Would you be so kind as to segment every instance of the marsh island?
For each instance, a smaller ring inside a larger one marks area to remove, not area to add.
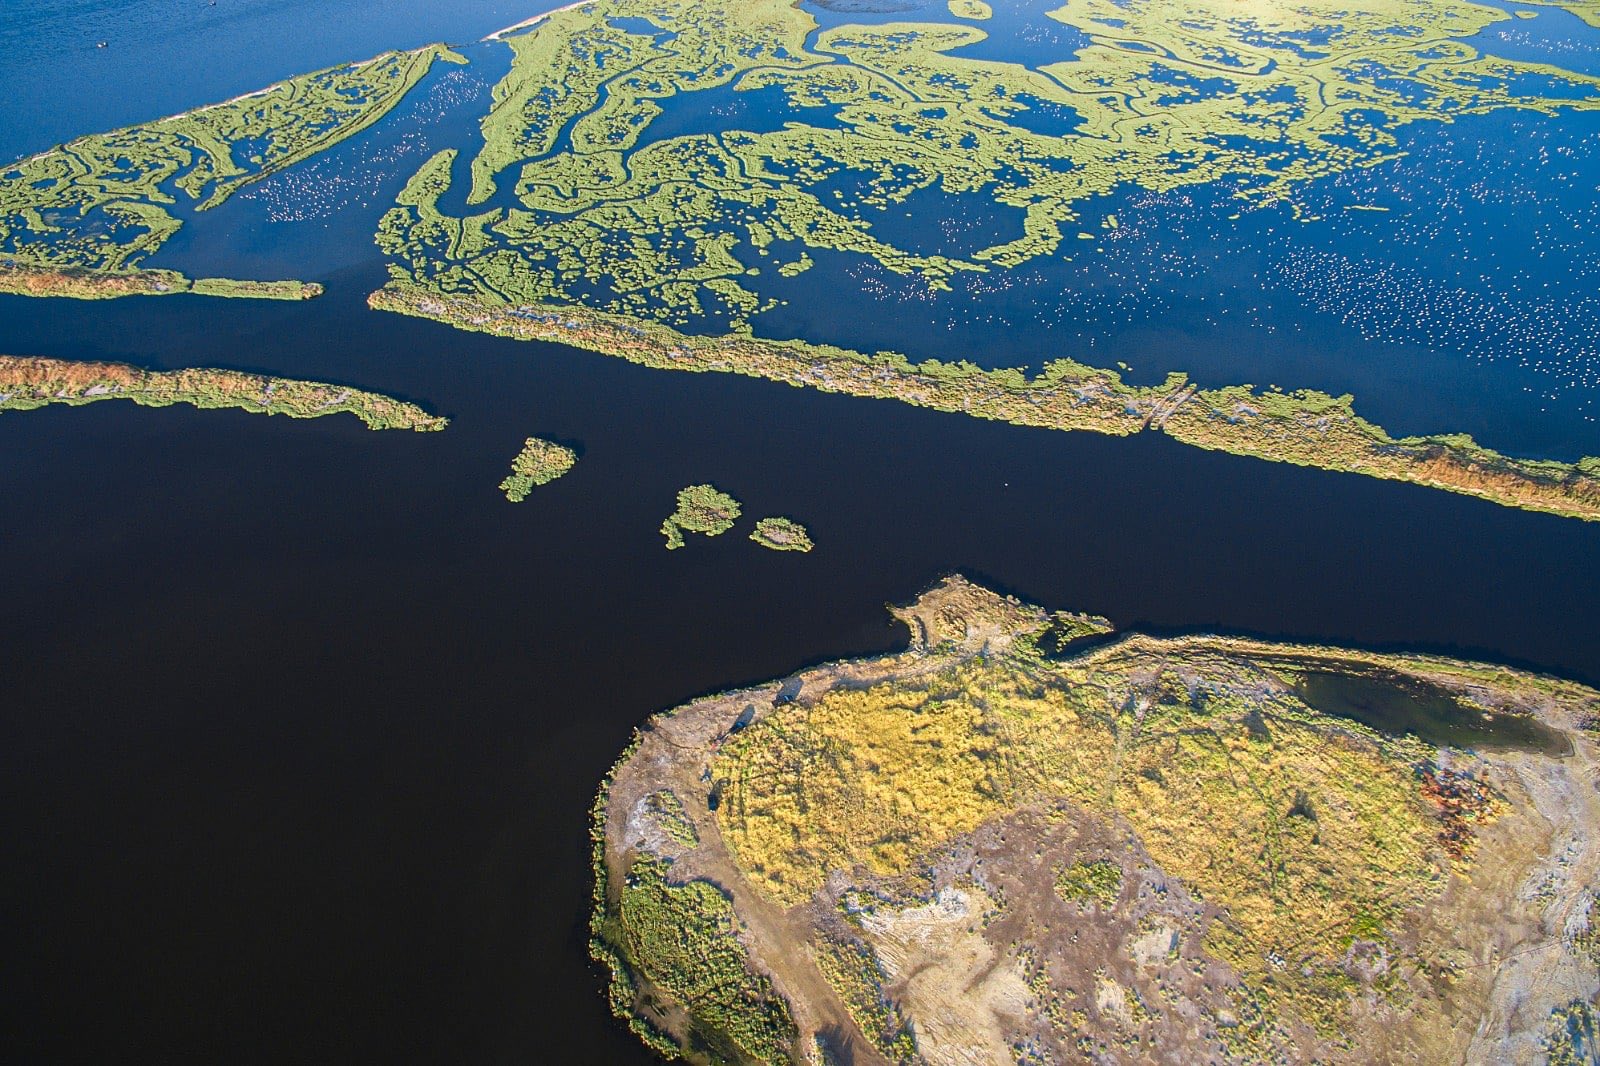
[[[817,667],[784,680],[697,701],[649,720],[614,770],[595,809],[594,953],[612,969],[611,1003],[645,1041],[669,1054],[713,1062],[1058,1062],[1089,1058],[1173,1062],[1508,1061],[1567,1051],[1595,1024],[1590,1000],[1600,989],[1590,918],[1600,884],[1600,799],[1588,783],[1596,768],[1600,692],[1487,664],[1220,637],[1107,636],[1104,619],[1049,613],[950,577],[895,614],[912,635],[904,654]]]
[[[768,517],[758,521],[750,536],[751,540],[770,550],[788,552],[809,552],[815,547],[806,527],[791,519],[780,517]]]
[[[53,404],[78,405],[120,399],[152,408],[183,404],[205,409],[231,408],[253,413],[311,418],[349,412],[374,430],[402,429],[423,432],[443,430],[449,420],[429,414],[417,405],[368,391],[335,385],[217,369],[154,371],[121,364],[0,356],[0,411],[30,410]]]
[[[666,546],[670,551],[685,547],[684,533],[694,533],[709,536],[720,536],[731,528],[742,512],[740,502],[709,484],[687,486],[678,493],[675,511],[662,522],[661,531],[666,538]]]
[[[530,436],[512,461],[511,472],[499,486],[511,502],[522,502],[535,487],[547,484],[565,475],[576,465],[579,456],[569,447]]]

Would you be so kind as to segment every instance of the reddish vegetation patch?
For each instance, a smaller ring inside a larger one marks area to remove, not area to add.
[[[1473,827],[1487,823],[1494,814],[1496,797],[1486,782],[1469,774],[1429,765],[1421,770],[1422,794],[1437,806],[1441,814],[1440,842],[1452,859],[1461,861],[1470,853],[1475,836]]]
[[[4,356],[0,358],[0,383],[9,386],[28,386],[73,389],[90,387],[97,384],[116,385],[135,385],[146,376],[144,372],[126,364],[77,362],[39,358]]]
[[[440,430],[448,420],[431,415],[415,405],[379,394],[336,385],[272,377],[219,369],[190,369],[151,371],[123,364],[80,362],[40,358],[0,356],[0,410],[28,410],[51,404],[76,405],[120,397],[149,407],[183,403],[203,408],[233,407],[243,410],[294,417],[314,417],[342,412],[352,413],[374,429]]]
[[[109,298],[130,295],[182,292],[190,288],[189,280],[174,272],[160,270],[114,273],[32,267],[14,264],[0,265],[0,291],[29,296],[63,296],[84,299]]]
[[[1446,448],[1435,447],[1417,462],[1420,482],[1493,499],[1504,499],[1537,509],[1557,508],[1559,514],[1570,512],[1591,517],[1600,506],[1600,477],[1575,469],[1550,472],[1521,469],[1510,461],[1486,462],[1451,454]]]

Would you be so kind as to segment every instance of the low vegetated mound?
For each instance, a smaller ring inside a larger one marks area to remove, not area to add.
[[[235,408],[243,411],[309,418],[348,412],[375,429],[442,430],[449,420],[429,414],[416,405],[376,393],[342,386],[215,369],[153,371],[122,364],[0,356],[0,410],[28,410],[52,404],[79,405],[113,399],[129,400],[142,406],[158,407],[181,403],[201,408]]]
[[[678,493],[676,510],[663,523],[661,530],[666,538],[666,546],[671,550],[684,547],[684,532],[716,536],[729,531],[741,513],[741,505],[736,499],[707,483],[686,487]]]
[[[778,517],[770,517],[759,520],[749,539],[767,548],[778,551],[810,552],[814,546],[807,530],[804,526],[790,519]]]
[[[577,464],[578,456],[571,448],[538,438],[531,437],[526,440],[522,449],[512,461],[510,474],[499,485],[511,502],[523,502],[534,487],[547,484],[565,475]]]

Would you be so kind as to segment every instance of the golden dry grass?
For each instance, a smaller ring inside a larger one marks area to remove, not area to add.
[[[877,875],[906,873],[941,845],[1005,811],[1038,800],[1065,798],[1124,818],[1163,869],[1227,910],[1230,926],[1251,950],[1296,958],[1331,958],[1359,931],[1425,897],[1441,869],[1435,814],[1422,795],[1407,754],[1357,727],[1316,714],[1282,689],[1251,700],[1226,690],[1266,681],[1257,666],[1212,662],[1206,695],[1190,701],[1187,684],[1174,677],[1134,678],[1113,660],[1085,670],[1010,658],[966,663],[925,679],[828,694],[814,704],[771,716],[729,743],[715,760],[713,773],[729,782],[719,816],[724,837],[754,885],[786,907],[810,897],[831,870],[862,866]]]

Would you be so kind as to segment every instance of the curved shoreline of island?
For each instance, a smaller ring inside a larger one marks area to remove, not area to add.
[[[527,29],[553,16],[586,6],[595,0],[576,0],[570,3],[530,17],[519,22],[492,32],[481,38],[480,43],[501,41],[506,37]]]
[[[511,472],[498,486],[510,503],[523,502],[535,488],[548,484],[564,476],[571,471],[578,461],[578,453],[565,445],[535,437],[529,437],[510,464]]]
[[[1189,1061],[1155,1052],[1179,1050],[1212,1061],[1358,1061],[1377,1048],[1426,1061],[1496,1059],[1531,1040],[1559,1041],[1569,998],[1600,987],[1593,965],[1562,933],[1595,907],[1600,845],[1561,843],[1600,822],[1600,801],[1580,784],[1600,761],[1594,724],[1600,693],[1578,684],[1486,663],[1224,636],[1110,635],[1105,619],[1044,611],[952,576],[893,613],[911,632],[907,651],[810,667],[789,677],[696,699],[644,722],[602,782],[592,810],[592,955],[608,969],[610,1008],[655,1052],[689,1061],[926,1063],[1035,1047],[1038,1061],[1062,1061],[1086,1039],[1131,1061]],[[1447,704],[1455,735],[1378,730],[1312,690],[1329,679]],[[1476,952],[1539,960],[1537,969],[1457,966]],[[1549,899],[1525,900],[1518,886],[1550,877]]]
[[[446,427],[448,419],[430,414],[414,404],[377,393],[343,386],[219,369],[190,369],[155,371],[118,363],[84,362],[34,357],[0,356],[0,412],[35,409],[54,404],[75,406],[121,398],[149,408],[185,404],[204,409],[232,408],[252,413],[307,418],[350,413],[374,430],[440,431]]]
[[[1600,522],[1600,456],[1568,462],[1511,458],[1484,447],[1465,434],[1440,434],[1397,438],[1354,412],[1353,398],[1309,390],[1285,392],[1243,385],[1203,389],[1178,372],[1157,386],[1129,386],[1118,373],[1063,358],[1047,362],[1036,376],[1014,368],[988,370],[969,362],[913,361],[898,353],[865,354],[832,345],[762,339],[748,335],[694,336],[651,321],[566,305],[497,306],[466,295],[442,294],[408,281],[393,280],[370,296],[368,306],[513,339],[561,343],[657,369],[731,373],[832,393],[884,399],[1016,425],[1062,431],[1084,430],[1119,436],[1155,430],[1202,449],[1413,484],[1476,497],[1505,506]]]

